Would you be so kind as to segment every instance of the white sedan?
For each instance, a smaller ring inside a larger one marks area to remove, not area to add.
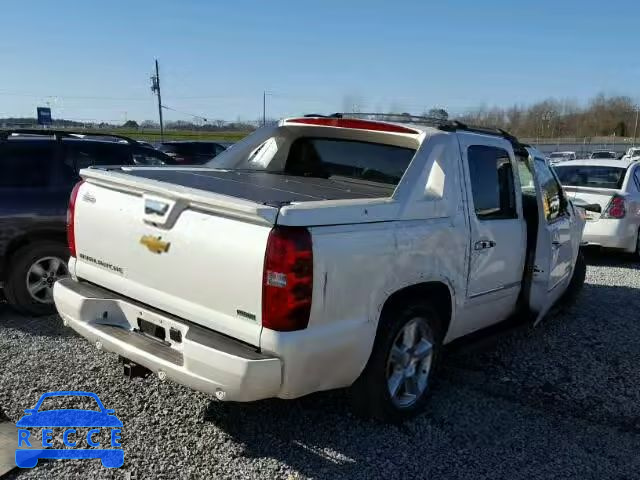
[[[600,213],[587,212],[587,220],[583,235],[583,244],[615,249],[635,254],[640,259],[640,162],[627,160],[585,159],[564,162],[560,165],[554,166],[554,170],[558,176],[568,197],[577,205],[584,204],[598,204],[602,208]]]

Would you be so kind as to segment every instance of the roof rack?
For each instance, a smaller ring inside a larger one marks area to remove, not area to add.
[[[362,113],[353,113],[339,112],[331,115],[304,115],[307,116],[328,117],[339,118],[354,118],[383,121],[398,123],[410,123],[429,126],[445,131],[465,131],[501,137],[506,139],[513,144],[521,145],[517,138],[505,130],[498,128],[475,126],[471,126],[457,120],[444,120],[440,117],[424,116],[419,116],[401,113],[372,113],[368,112]]]
[[[7,129],[5,130],[0,130],[0,141],[6,141],[12,134],[25,135],[54,136],[57,141],[65,138],[82,139],[86,137],[90,138],[95,137],[100,137],[111,138],[127,142],[129,144],[138,144],[138,141],[128,137],[116,134],[96,133],[90,132],[55,130],[35,129]]]

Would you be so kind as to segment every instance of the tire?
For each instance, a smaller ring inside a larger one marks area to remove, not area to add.
[[[640,261],[640,230],[639,228],[636,243],[636,247],[633,257],[635,261]]]
[[[586,262],[583,253],[579,251],[573,273],[569,284],[566,290],[555,305],[561,309],[568,309],[575,305],[581,290],[582,290],[585,280],[586,274]]]
[[[51,297],[53,284],[57,279],[68,275],[67,264],[69,257],[69,252],[67,247],[64,243],[51,241],[40,241],[25,245],[12,255],[8,269],[4,290],[7,301],[14,309],[23,314],[37,316],[52,314],[56,311],[52,296]],[[33,285],[33,294],[29,291],[28,282]],[[56,262],[60,262],[56,269]]]
[[[354,412],[363,417],[376,419],[383,422],[398,423],[415,416],[423,410],[428,400],[441,349],[441,317],[437,310],[428,304],[420,302],[412,305],[383,311],[371,355],[363,372],[351,387],[350,395]],[[415,327],[414,346],[410,349],[405,348],[413,342],[404,333]],[[407,377],[411,371],[415,372],[414,378]],[[429,348],[425,341],[430,344],[430,353],[423,355]],[[392,395],[392,384],[395,388],[396,395]],[[416,393],[412,398],[412,391]]]

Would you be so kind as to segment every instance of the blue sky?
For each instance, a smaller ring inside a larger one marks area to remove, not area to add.
[[[36,105],[50,102],[54,117],[113,121],[157,119],[157,108],[148,85],[155,57],[160,61],[164,104],[174,109],[214,119],[256,119],[261,115],[263,90],[274,93],[267,98],[267,116],[277,117],[302,113],[339,111],[356,105],[359,110],[420,112],[436,105],[458,114],[480,105],[527,104],[550,96],[584,101],[599,92],[629,95],[640,101],[640,1],[624,0],[614,2],[561,0],[515,1],[406,1],[348,0],[298,1],[112,0],[108,2],[59,0],[55,1],[3,2],[0,13],[0,117],[15,115],[34,116]],[[164,112],[167,119],[192,119],[183,113]]]

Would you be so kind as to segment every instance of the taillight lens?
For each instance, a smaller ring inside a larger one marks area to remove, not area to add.
[[[276,227],[270,231],[267,244],[263,275],[262,308],[262,323],[263,327],[278,331],[291,331],[305,329],[308,324],[312,300],[313,274],[313,258],[311,237],[310,233],[306,228],[294,227]]]
[[[607,208],[601,217],[606,218],[610,218],[619,219],[624,218],[626,214],[626,210],[625,201],[623,197],[615,195],[611,200]]]
[[[79,181],[74,187],[71,193],[67,213],[67,239],[71,257],[76,257],[75,234],[75,208],[76,200],[78,193],[83,181]]]

